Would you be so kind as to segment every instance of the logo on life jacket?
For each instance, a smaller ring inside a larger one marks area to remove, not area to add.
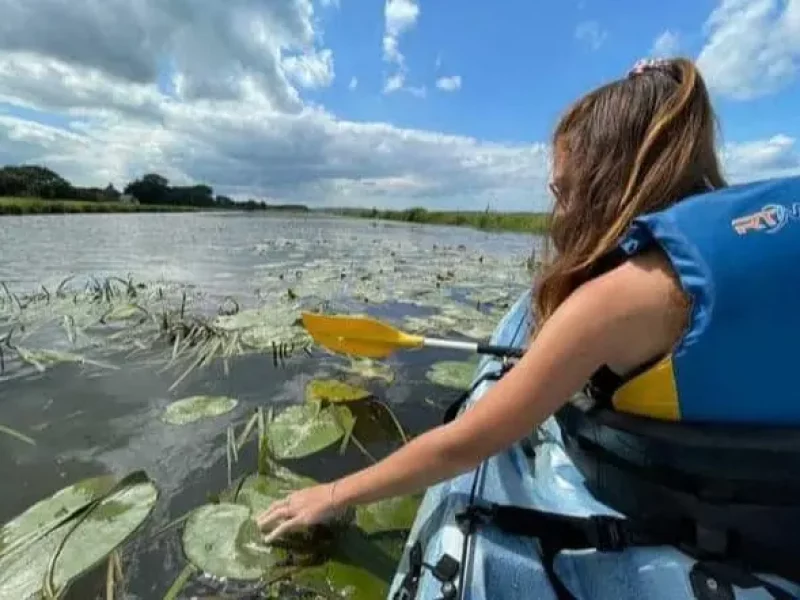
[[[776,233],[782,229],[789,221],[795,221],[800,220],[800,203],[794,203],[789,207],[779,204],[773,204],[764,206],[761,210],[755,213],[734,219],[731,223],[734,229],[738,235],[744,235],[753,231],[763,231],[771,234]]]

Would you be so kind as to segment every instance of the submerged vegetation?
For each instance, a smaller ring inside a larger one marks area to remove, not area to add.
[[[266,546],[255,526],[254,515],[288,493],[334,476],[307,477],[296,461],[354,453],[362,461],[376,462],[378,455],[410,440],[388,392],[402,377],[391,362],[332,355],[312,343],[299,318],[302,310],[375,314],[407,330],[432,335],[487,340],[501,316],[531,281],[527,257],[497,256],[459,246],[420,247],[378,239],[356,250],[344,239],[270,239],[248,250],[255,260],[263,260],[252,283],[253,298],[210,297],[193,286],[173,281],[142,281],[133,276],[71,277],[24,292],[0,281],[0,387],[23,377],[47,377],[56,369],[74,369],[99,377],[132,363],[170,372],[170,392],[177,395],[159,406],[151,418],[169,435],[212,430],[223,445],[228,478],[213,495],[161,528],[154,536],[170,531],[178,535],[184,565],[170,589],[157,592],[167,600],[187,597],[363,599],[384,597],[421,498],[412,495],[358,507],[334,520]],[[127,542],[161,512],[161,491],[171,483],[155,481],[140,470],[119,479],[109,476],[75,481],[5,524],[0,531],[0,599],[59,598],[71,585],[101,568],[106,570],[106,598],[124,596]],[[238,361],[257,361],[265,377],[299,359],[316,361],[323,366],[287,399],[259,398],[254,401],[226,392],[177,393],[201,370],[214,367],[215,378],[230,375]],[[454,396],[470,383],[476,364],[473,356],[431,363],[426,376],[444,395]],[[0,426],[2,442],[22,452],[35,450],[36,430],[17,431],[5,420]]]

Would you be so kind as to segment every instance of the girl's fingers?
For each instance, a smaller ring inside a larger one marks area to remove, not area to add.
[[[289,507],[285,505],[275,507],[271,507],[257,518],[257,523],[260,529],[267,529],[282,520],[284,520],[291,516]]]
[[[272,530],[270,533],[263,538],[263,543],[268,544],[280,537],[282,535],[300,527],[300,520],[298,516],[293,518],[285,521]]]

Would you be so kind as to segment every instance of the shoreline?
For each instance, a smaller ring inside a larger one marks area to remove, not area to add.
[[[119,214],[142,213],[190,213],[211,212],[221,214],[248,212],[263,214],[302,214],[306,216],[316,214],[334,217],[346,217],[366,220],[425,225],[434,225],[464,227],[490,232],[525,233],[547,235],[549,214],[544,213],[512,213],[433,211],[414,209],[399,211],[379,211],[363,209],[323,209],[297,213],[293,211],[277,209],[248,210],[245,206],[225,208],[200,206],[148,204],[134,204],[125,202],[45,199],[23,197],[0,197],[0,216],[14,216],[60,214]]]
[[[163,212],[197,212],[208,209],[197,207],[169,205],[146,205],[107,201],[56,200],[29,198],[7,197],[0,197],[0,216],[14,216],[60,214],[122,213]]]
[[[354,209],[322,211],[333,216],[348,217],[376,221],[398,222],[413,224],[465,227],[490,232],[525,233],[540,235],[546,235],[549,230],[549,213],[504,213],[482,212],[430,211],[415,209],[400,211],[381,211]]]

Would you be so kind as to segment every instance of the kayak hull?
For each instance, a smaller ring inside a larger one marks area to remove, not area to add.
[[[463,573],[463,600],[517,600],[526,599],[557,600],[556,594],[544,569],[536,540],[525,536],[509,535],[492,526],[481,527],[466,541],[454,517],[468,505],[473,490],[476,502],[518,505],[575,516],[609,515],[623,516],[594,498],[584,486],[582,476],[564,451],[559,425],[551,417],[538,428],[530,438],[487,460],[474,470],[430,487],[426,492],[407,540],[405,550],[390,588],[388,599],[394,598],[409,568],[410,551],[415,542],[421,543],[423,562],[434,566],[445,553],[460,562]],[[695,560],[673,547],[628,548],[624,552],[564,551],[557,556],[554,567],[559,578],[575,597],[581,600],[696,600],[688,577]],[[491,340],[492,344],[521,347],[526,343],[531,326],[530,293],[526,291],[500,321]],[[427,569],[422,569],[415,599],[433,600],[443,597],[442,583]],[[736,600],[759,600],[771,597],[764,589],[734,589]],[[499,370],[501,362],[486,356],[476,370],[475,381],[485,373]],[[763,575],[764,579],[777,584],[796,597],[800,597],[800,587],[773,576]],[[480,399],[495,382],[483,381],[473,392],[462,410]],[[525,449],[536,446],[535,454]]]

